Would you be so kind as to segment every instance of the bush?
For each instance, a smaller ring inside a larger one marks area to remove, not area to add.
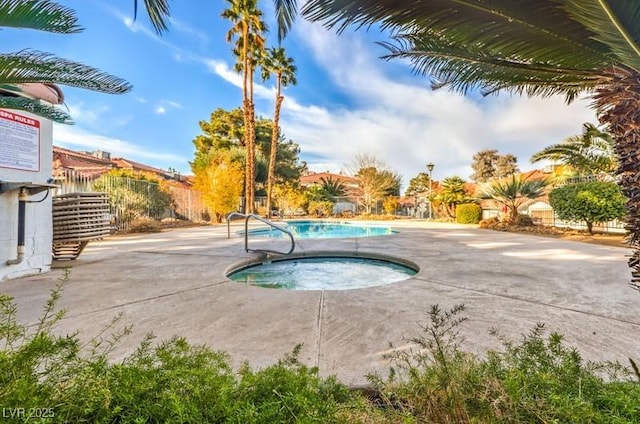
[[[310,201],[308,207],[308,213],[313,216],[319,217],[326,216],[330,216],[333,214],[333,210],[334,202],[328,201]]]
[[[107,358],[120,339],[131,331],[129,327],[114,331],[119,316],[104,331],[110,338],[96,338],[82,346],[77,335],[57,336],[51,329],[65,315],[55,307],[68,272],[52,293],[37,324],[30,328],[16,321],[17,309],[10,296],[0,295],[0,403],[7,413],[18,408],[39,410],[48,415],[41,419],[15,418],[12,422],[80,422],[103,423],[146,422],[181,423],[444,423],[528,423],[547,422],[572,423],[640,423],[640,384],[631,380],[628,370],[617,364],[586,364],[575,350],[564,345],[562,336],[555,333],[545,336],[544,325],[538,324],[518,344],[497,335],[504,343],[501,351],[490,351],[484,359],[462,351],[457,337],[465,306],[457,306],[445,313],[436,305],[431,307],[428,323],[421,327],[425,333],[407,341],[414,347],[395,350],[390,356],[393,366],[388,377],[369,375],[373,388],[365,398],[352,391],[333,377],[320,379],[316,367],[307,367],[298,361],[300,345],[276,364],[254,371],[247,362],[235,373],[228,355],[176,338],[155,344],[152,335],[147,336],[134,353],[117,363],[110,363]]]
[[[114,331],[118,317],[105,329],[104,334],[113,334],[109,339],[94,338],[83,348],[77,334],[57,337],[51,329],[64,316],[65,312],[56,310],[56,303],[60,296],[62,284],[68,279],[68,272],[52,294],[38,325],[32,330],[16,321],[17,309],[10,296],[0,294],[0,403],[7,413],[18,408],[42,410],[47,416],[40,420],[17,417],[13,422],[75,422],[108,423],[123,422],[202,423],[256,423],[339,422],[337,415],[353,402],[355,408],[363,410],[362,401],[334,378],[319,378],[317,370],[300,364],[297,359],[300,346],[276,364],[260,370],[252,370],[247,363],[237,373],[233,371],[228,355],[200,346],[191,345],[181,337],[155,344],[152,335],[147,336],[134,353],[117,363],[110,363],[107,358],[119,340],[130,332],[129,327]]]
[[[589,234],[593,234],[593,223],[610,221],[616,219],[622,219],[625,215],[625,206],[626,200],[617,184],[612,182],[587,182],[567,185],[552,190],[549,194],[550,205],[561,220],[582,221],[586,223]]]
[[[394,215],[397,209],[400,205],[400,203],[397,197],[393,196],[388,196],[384,199],[383,204],[383,208],[386,214],[390,215]]]
[[[140,217],[135,219],[130,223],[129,232],[137,233],[154,232],[160,232],[162,229],[162,224],[161,222],[149,217]]]
[[[494,227],[499,221],[500,220],[496,217],[489,217],[491,218],[484,219],[479,222],[479,228],[488,229],[490,229]]]
[[[532,218],[528,215],[519,215],[521,214],[517,215],[514,221],[514,225],[519,226],[526,227],[530,227],[535,225]]]
[[[482,210],[480,206],[474,203],[458,204],[456,210],[456,222],[463,224],[477,224],[480,222],[482,215]]]
[[[544,325],[538,323],[518,344],[493,332],[503,343],[502,350],[488,352],[485,359],[461,351],[458,338],[459,326],[467,319],[458,315],[465,310],[461,305],[443,313],[437,305],[431,307],[428,324],[421,327],[424,332],[422,336],[408,340],[414,347],[397,351],[389,356],[393,364],[388,377],[384,379],[377,375],[370,375],[369,379],[379,391],[382,405],[399,422],[448,422],[533,423],[544,422],[579,423],[640,423],[640,384],[631,380],[629,371],[617,363],[585,363],[575,349],[565,346],[561,335],[555,333],[545,336]]]

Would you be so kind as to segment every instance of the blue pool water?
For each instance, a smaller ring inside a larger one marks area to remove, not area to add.
[[[292,232],[295,238],[350,238],[388,235],[398,233],[387,226],[382,226],[366,225],[357,223],[341,222],[319,221],[289,221],[284,224],[276,221],[276,224],[283,226]],[[249,230],[248,234],[253,237],[276,238],[288,237],[283,232],[270,228],[264,228]]]
[[[385,260],[357,257],[306,257],[302,258],[288,259],[253,265],[232,272],[227,276],[234,281],[269,288],[282,288],[292,290],[342,290],[380,286],[404,280],[409,278],[417,273],[417,267],[414,268]]]

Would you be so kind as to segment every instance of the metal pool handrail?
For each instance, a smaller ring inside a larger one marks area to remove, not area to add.
[[[248,252],[258,252],[273,253],[287,255],[291,254],[295,249],[295,242],[293,234],[290,230],[278,225],[267,219],[255,214],[244,214],[237,212],[233,212],[227,215],[228,238],[230,238],[230,222],[233,217],[243,217],[245,220],[245,229],[244,233],[245,251]],[[253,218],[266,224],[275,229],[283,232],[289,236],[291,242],[291,246],[288,252],[284,252],[267,249],[249,249],[248,244],[248,220]]]

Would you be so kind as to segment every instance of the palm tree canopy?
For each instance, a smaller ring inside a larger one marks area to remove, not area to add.
[[[260,33],[266,31],[266,24],[262,21],[263,13],[258,7],[257,0],[226,0],[229,8],[224,10],[221,15],[223,18],[229,20],[233,24],[231,28],[227,33],[227,42],[231,42],[234,37],[238,37],[239,42],[245,33]]]
[[[617,160],[615,152],[615,141],[611,135],[590,123],[584,123],[582,134],[566,138],[563,142],[549,146],[534,154],[531,158],[532,163],[538,162],[544,160],[549,160],[567,165],[577,172],[583,174],[606,173],[611,173],[615,171],[617,166]]]
[[[484,185],[481,189],[481,197],[487,199],[494,199],[505,203],[509,203],[518,206],[527,199],[534,199],[541,196],[549,183],[545,180],[527,180],[515,175],[502,180],[495,180]]]
[[[265,81],[273,74],[280,76],[280,84],[284,87],[295,85],[297,81],[295,76],[297,69],[292,58],[286,56],[285,50],[281,47],[267,49],[267,54],[263,57],[262,66],[261,78]]]
[[[333,197],[340,197],[344,196],[346,192],[346,188],[344,184],[338,180],[332,177],[326,178],[322,177],[320,180],[322,189],[328,196]]]
[[[451,176],[442,180],[439,193],[435,196],[437,200],[447,203],[459,203],[469,199],[466,193],[466,181],[458,176]]]
[[[432,75],[436,87],[445,85],[463,93],[471,89],[479,89],[486,94],[504,90],[532,95],[564,94],[569,102],[581,91],[594,89],[615,79],[618,74],[625,74],[640,71],[640,2],[627,0],[435,0],[421,2],[386,0],[308,0],[303,9],[303,15],[314,21],[324,21],[328,27],[337,27],[340,32],[349,25],[366,26],[377,24],[391,32],[393,41],[380,43],[391,52],[385,58],[403,58],[411,61],[416,73]]]

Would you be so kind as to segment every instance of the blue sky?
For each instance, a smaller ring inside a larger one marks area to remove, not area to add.
[[[386,51],[373,42],[387,39],[377,31],[347,32],[338,36],[318,25],[298,20],[283,45],[298,67],[297,85],[286,89],[282,113],[282,128],[285,136],[301,145],[301,157],[313,171],[348,172],[358,152],[373,156],[404,177],[404,186],[431,161],[435,164],[434,179],[455,175],[468,179],[473,154],[482,149],[493,148],[516,155],[522,170],[535,169],[528,161],[531,154],[568,136],[580,133],[582,122],[597,122],[588,100],[582,99],[567,107],[562,98],[535,99],[506,95],[488,97],[464,96],[444,90],[431,91],[428,78],[413,75],[406,62],[379,60]],[[154,34],[144,12],[133,22],[133,0],[69,0],[58,2],[76,10],[84,32],[73,35],[59,35],[27,30],[3,30],[4,52],[32,48],[97,67],[127,80],[135,86],[132,92],[117,96],[64,87],[66,105],[75,121],[75,126],[54,125],[54,144],[76,150],[102,150],[163,169],[172,167],[187,175],[194,152],[192,141],[200,132],[198,121],[209,119],[210,113],[218,107],[232,109],[241,105],[240,76],[231,70],[235,60],[225,39],[230,23],[219,16],[227,4],[219,0],[172,1],[172,20],[169,32],[161,36]],[[273,112],[274,82],[258,83],[255,91],[257,114],[269,118]],[[270,30],[269,45],[276,45],[272,1],[260,1]]]

